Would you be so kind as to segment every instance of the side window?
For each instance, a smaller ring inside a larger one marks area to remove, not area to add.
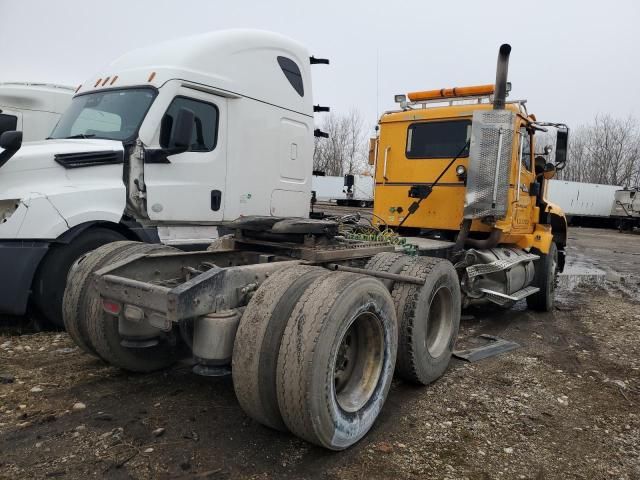
[[[17,117],[13,115],[5,114],[0,114],[0,134],[7,131],[11,131],[16,130],[17,126]]]
[[[278,56],[277,59],[279,65],[288,81],[298,94],[302,97],[304,96],[304,88],[301,71],[297,64],[292,60],[286,57]]]
[[[459,154],[461,158],[469,156],[469,147],[464,145],[470,139],[471,131],[471,120],[452,120],[450,121],[443,121],[423,122],[411,124],[408,128],[407,135],[406,157],[409,159],[429,159],[452,158]]]
[[[522,143],[522,147],[521,151],[522,153],[521,160],[523,164],[527,170],[531,171],[531,146],[530,135],[526,128],[520,128],[520,138]]]
[[[160,144],[163,148],[170,148],[175,145],[169,145],[174,122],[181,107],[187,109],[194,113],[194,127],[189,151],[199,152],[212,151],[215,147],[217,142],[218,124],[218,108],[213,104],[184,97],[176,97],[172,102],[163,117],[161,125]]]

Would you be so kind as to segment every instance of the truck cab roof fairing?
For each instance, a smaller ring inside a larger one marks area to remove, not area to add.
[[[132,51],[120,57],[84,83],[77,93],[101,89],[139,85],[152,85],[159,88],[167,81],[174,79],[189,79],[190,83],[206,86],[271,104],[306,115],[313,116],[312,95],[301,95],[292,87],[277,58],[284,57],[294,62],[299,67],[305,92],[311,92],[311,86],[309,54],[305,47],[293,40],[279,34],[258,30],[236,29],[218,31],[172,40]],[[117,81],[112,81],[117,75]]]

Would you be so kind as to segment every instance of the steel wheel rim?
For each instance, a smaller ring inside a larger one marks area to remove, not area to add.
[[[426,329],[425,341],[425,345],[428,352],[432,357],[436,358],[443,354],[448,348],[453,326],[452,295],[449,289],[442,286],[434,293],[429,306]]]
[[[365,406],[375,391],[382,373],[384,357],[384,331],[381,319],[374,312],[363,312],[354,317],[341,339],[333,359],[334,396],[339,407],[346,412],[353,413]]]

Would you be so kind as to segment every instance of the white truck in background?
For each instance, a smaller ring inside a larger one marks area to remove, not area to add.
[[[10,82],[0,82],[0,134],[6,131],[21,131],[23,135],[23,141],[29,141],[42,140],[49,136],[61,116],[69,105],[74,93],[74,89],[68,86],[44,83]]]
[[[637,188],[633,189],[626,188],[615,191],[614,203],[611,210],[611,216],[616,219],[618,227],[620,231],[632,231],[634,227],[640,227],[640,189]]]
[[[548,183],[546,195],[548,199],[559,206],[564,212],[570,225],[602,227],[615,227],[615,220],[611,215],[616,191],[621,190],[621,186],[585,183],[552,179]]]
[[[22,315],[31,304],[53,324],[63,325],[61,305],[68,269],[84,253],[116,240],[209,242],[218,236],[218,226],[247,215],[291,217],[308,217],[311,192],[311,176],[306,160],[312,156],[314,126],[309,63],[329,63],[309,56],[304,46],[277,34],[251,30],[226,30],[172,41],[129,52],[83,83],[47,140],[23,143],[21,132],[5,131],[0,141],[0,217],[0,314]],[[25,115],[15,128],[27,128]]]

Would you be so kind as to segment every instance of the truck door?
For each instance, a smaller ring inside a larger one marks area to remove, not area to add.
[[[161,122],[160,145],[167,148],[172,127],[178,112],[182,107],[194,112],[194,124],[191,145],[186,152],[169,156],[168,163],[157,163],[145,164],[144,176],[147,193],[147,212],[151,220],[183,222],[215,222],[223,219],[226,175],[226,122],[227,102],[225,98],[187,88],[181,87],[167,109]]]
[[[516,207],[514,213],[513,229],[517,231],[530,233],[532,230],[532,210],[536,202],[536,197],[530,196],[530,192],[531,186],[535,179],[533,160],[533,145],[530,134],[523,125],[519,131],[519,163],[516,174],[516,190],[515,199]]]

